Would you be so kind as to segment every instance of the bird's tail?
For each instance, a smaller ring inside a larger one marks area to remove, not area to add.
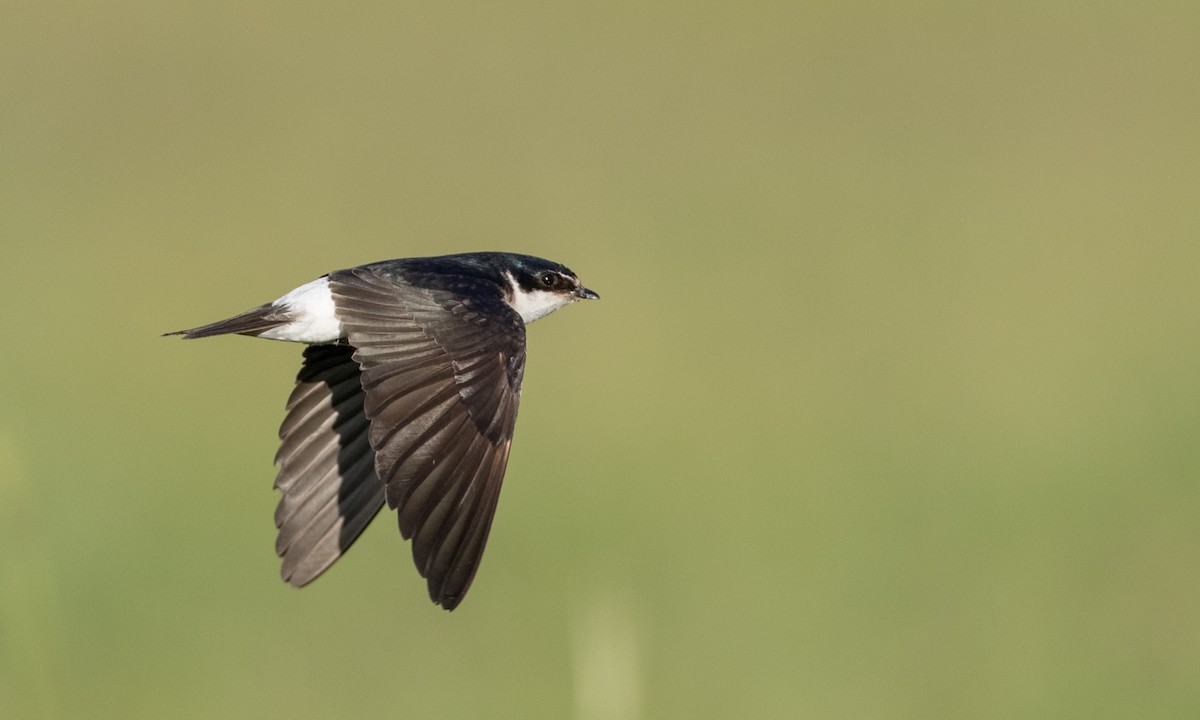
[[[281,308],[268,303],[227,319],[190,329],[166,333],[163,335],[181,335],[186,339],[194,339],[229,334],[257,335],[267,330],[287,324],[292,318]]]

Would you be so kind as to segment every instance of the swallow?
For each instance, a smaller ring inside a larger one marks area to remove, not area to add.
[[[413,558],[434,603],[450,611],[461,603],[479,567],[496,508],[510,452],[521,392],[526,353],[526,325],[574,302],[599,298],[565,265],[532,256],[497,251],[390,260],[332,272],[273,301],[222,321],[170,334],[192,339],[234,334],[307,344],[281,427],[275,486],[282,493],[275,512],[276,552],[282,559],[282,577],[297,588],[314,581],[347,551],[385,504],[396,512],[401,536],[412,543]]]

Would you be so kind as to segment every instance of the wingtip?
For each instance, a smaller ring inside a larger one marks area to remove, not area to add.
[[[305,587],[319,577],[320,573],[314,574],[297,572],[297,568],[293,564],[288,562],[288,557],[281,555],[283,561],[280,574],[283,581],[289,585],[297,589]]]

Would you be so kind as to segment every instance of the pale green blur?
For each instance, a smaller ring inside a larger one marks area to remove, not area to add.
[[[1200,718],[1200,6],[1186,3],[473,3],[165,3],[10,3],[0,31],[0,718],[686,718]],[[299,361],[299,347],[235,337],[189,342],[159,334],[227,317],[337,268],[393,257],[493,249],[537,254],[568,264],[604,300],[570,307],[532,327],[521,416],[500,510],[476,585],[456,613],[434,608],[388,515],[326,576],[300,592],[280,582],[273,544],[275,432]]]

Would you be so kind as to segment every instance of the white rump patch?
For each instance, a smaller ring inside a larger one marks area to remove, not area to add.
[[[287,324],[262,332],[258,336],[264,338],[313,344],[332,343],[344,337],[342,325],[336,314],[328,277],[324,277],[294,289],[271,304],[283,308],[294,318]]]
[[[524,322],[528,324],[549,314],[573,301],[574,297],[561,293],[538,289],[530,291],[521,288],[510,272],[505,274],[512,288],[511,306],[521,317]]]

